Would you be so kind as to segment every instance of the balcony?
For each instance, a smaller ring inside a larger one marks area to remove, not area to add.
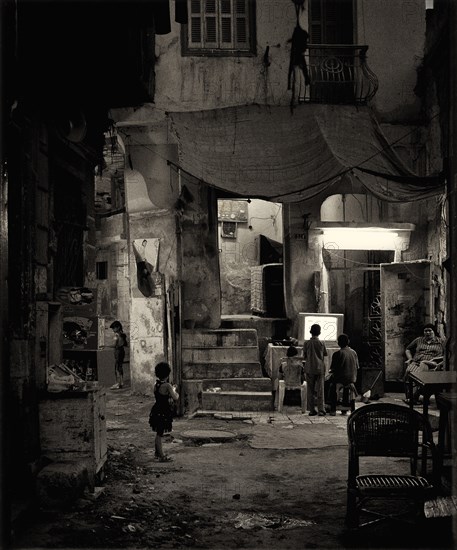
[[[299,102],[360,105],[365,104],[373,98],[378,88],[378,80],[367,64],[366,53],[368,49],[368,45],[310,44],[306,55],[310,85],[303,86],[303,82],[295,81],[295,96]]]

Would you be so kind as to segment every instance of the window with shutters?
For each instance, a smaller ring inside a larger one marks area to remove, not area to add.
[[[357,89],[357,61],[356,52],[347,46],[354,44],[353,0],[310,0],[309,7],[309,20],[310,36],[308,53],[310,82],[309,95],[311,101],[332,104],[346,103],[351,105],[355,101]]]
[[[353,0],[310,0],[310,44],[353,44]]]
[[[212,55],[216,56],[233,55],[255,55],[255,2],[251,0],[188,0],[188,24],[182,26],[183,40],[183,55]]]

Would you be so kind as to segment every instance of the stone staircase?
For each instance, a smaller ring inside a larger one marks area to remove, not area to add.
[[[271,411],[271,381],[263,376],[259,358],[257,333],[255,329],[197,329],[182,331],[182,382],[184,393],[184,406],[186,414],[198,411],[216,411],[220,412],[239,411]]]

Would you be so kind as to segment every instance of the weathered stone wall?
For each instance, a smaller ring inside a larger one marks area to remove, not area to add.
[[[420,103],[414,92],[417,78],[416,71],[422,59],[425,40],[426,13],[424,0],[407,0],[401,1],[379,0],[375,2],[368,0],[358,0],[356,4],[357,28],[357,44],[369,44],[368,61],[370,69],[378,76],[379,88],[373,103],[382,120],[398,123],[416,120],[420,109]]]
[[[130,368],[132,389],[139,393],[152,394],[155,379],[154,368],[159,361],[168,360],[174,368],[177,360],[171,353],[172,346],[166,320],[172,306],[167,298],[168,290],[176,283],[181,285],[181,314],[183,323],[217,329],[220,323],[220,297],[216,202],[211,190],[188,177],[181,177],[166,161],[176,159],[176,145],[167,142],[166,133],[153,136],[155,140],[163,139],[165,144],[150,143],[150,134],[144,128],[133,128],[123,129],[135,138],[125,145],[132,166],[125,171],[126,185],[126,205],[128,216],[127,248],[129,256],[130,350]],[[138,277],[138,266],[132,246],[133,240],[157,240],[159,247],[157,272],[152,273],[153,295],[145,295],[141,292]]]

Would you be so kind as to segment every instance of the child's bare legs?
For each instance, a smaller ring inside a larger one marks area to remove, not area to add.
[[[163,453],[162,440],[163,432],[162,434],[156,433],[155,444],[155,457],[161,462],[167,462],[172,461],[172,458],[168,456]]]
[[[116,383],[120,389],[121,388],[123,387],[123,365],[121,361],[119,361],[116,365],[115,376],[116,374]]]
[[[156,435],[155,442],[155,456],[159,458],[163,458],[164,457],[163,453],[162,442],[162,436],[157,433]]]

